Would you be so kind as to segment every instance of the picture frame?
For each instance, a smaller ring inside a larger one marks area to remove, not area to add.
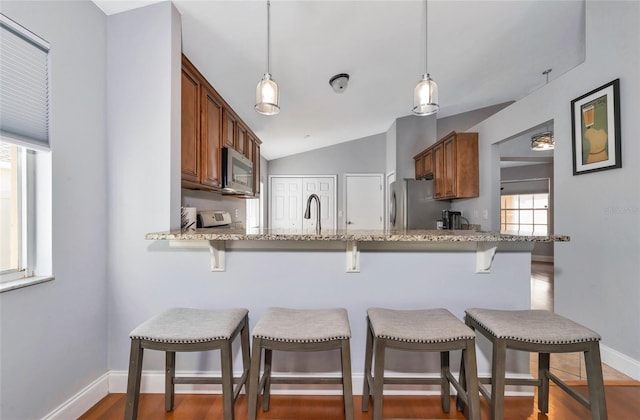
[[[622,167],[621,154],[619,79],[614,80],[571,101],[572,144],[573,156],[573,176]]]

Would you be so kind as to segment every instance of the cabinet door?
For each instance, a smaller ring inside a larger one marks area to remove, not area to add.
[[[422,162],[423,174],[425,178],[433,178],[433,152],[432,150],[428,150],[422,157]]]
[[[434,198],[444,198],[444,152],[442,144],[437,144],[433,149],[434,182]]]
[[[253,182],[254,188],[254,195],[259,197],[260,191],[260,145],[258,141],[254,141],[253,148],[254,148],[253,155],[253,164],[254,184]]]
[[[457,166],[456,157],[456,144],[455,137],[451,137],[444,140],[443,144],[444,152],[444,196],[447,198],[456,197],[456,187],[457,175],[456,170]]]
[[[200,139],[200,83],[194,73],[183,66],[182,73],[182,94],[181,103],[182,109],[181,120],[181,166],[182,180],[197,183],[199,182],[200,165],[199,155]]]
[[[235,148],[236,144],[237,132],[237,121],[235,117],[226,107],[223,111],[223,132],[224,146]]]
[[[424,170],[422,156],[417,156],[419,157],[414,158],[415,164],[415,179],[419,180],[423,178],[424,176]]]
[[[247,140],[247,129],[242,123],[238,122],[237,125],[237,134],[235,146],[234,148],[240,153],[248,157],[248,149],[246,144]]]
[[[221,176],[221,150],[222,128],[222,117],[223,111],[222,102],[218,96],[212,91],[205,87],[202,91],[202,113],[201,142],[201,150],[202,172],[200,182],[201,184],[213,187],[219,187]]]

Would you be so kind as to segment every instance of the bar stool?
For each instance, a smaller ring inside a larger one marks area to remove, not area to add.
[[[367,411],[370,395],[373,400],[373,420],[382,420],[383,392],[383,384],[441,384],[441,401],[443,412],[448,413],[450,409],[450,384],[455,387],[462,401],[466,403],[468,408],[468,419],[480,420],[480,407],[478,391],[475,345],[475,333],[446,309],[400,310],[369,308],[367,312],[367,332],[364,373],[364,385],[362,401],[362,411]],[[410,351],[433,352],[440,352],[441,369],[440,378],[411,378],[387,377],[384,372],[385,352],[387,348]],[[462,350],[462,364],[466,366],[466,389],[454,378],[449,369],[449,356],[451,350]],[[372,361],[375,355],[375,361],[372,375]]]
[[[257,415],[257,402],[259,393],[263,392],[263,411],[269,411],[270,384],[341,384],[343,389],[344,411],[346,420],[353,420],[353,406],[350,343],[351,332],[346,309],[305,309],[269,308],[254,328],[253,335],[251,370],[249,383],[248,420],[255,420]],[[295,352],[309,352],[340,349],[341,355],[342,377],[310,377],[306,376],[272,377],[271,363],[273,350]],[[264,375],[260,377],[261,359],[264,350]]]
[[[541,310],[498,310],[473,308],[466,310],[466,324],[488,338],[492,343],[492,377],[480,379],[480,391],[490,403],[492,420],[500,420],[504,419],[504,401],[505,385],[530,385],[538,387],[538,408],[541,413],[548,413],[549,378],[571,396],[590,410],[593,419],[603,420],[607,418],[604,388],[599,346],[600,336],[595,332],[566,318],[549,311]],[[550,353],[565,353],[568,352],[584,352],[590,401],[577,393],[549,371]],[[511,349],[538,353],[538,379],[505,378],[506,349]],[[491,383],[490,395],[482,383]]]
[[[185,308],[175,308],[164,312],[138,326],[130,334],[131,346],[125,414],[125,419],[137,419],[144,348],[166,352],[165,393],[165,411],[174,410],[174,384],[222,384],[224,420],[234,420],[234,403],[242,387],[247,381],[250,362],[248,322],[248,309],[238,309],[209,310]],[[209,351],[221,349],[221,377],[175,377],[175,352]],[[241,333],[241,341],[243,364],[243,372],[240,378],[233,378],[232,359],[232,341]],[[238,384],[234,390],[234,382]]]

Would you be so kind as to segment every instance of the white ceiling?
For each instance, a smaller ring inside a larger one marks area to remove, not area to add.
[[[261,152],[268,160],[387,131],[396,118],[411,114],[413,90],[424,70],[425,50],[425,4],[421,0],[399,1],[357,0],[351,1],[271,0],[271,74],[280,86],[280,114],[268,117],[254,112],[256,85],[266,70],[266,1],[202,1],[172,0],[182,15],[183,51],[239,115],[263,141]],[[584,61],[585,50],[584,29],[584,1],[541,1],[431,0],[428,6],[429,72],[439,86],[440,118],[521,98],[546,83],[542,71],[552,67],[551,81]],[[107,15],[154,3],[149,1],[93,0]],[[342,72],[351,74],[348,90],[341,94],[334,93],[328,82],[331,76]]]

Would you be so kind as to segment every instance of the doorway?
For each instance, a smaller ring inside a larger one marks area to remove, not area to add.
[[[384,227],[384,189],[383,185],[384,178],[384,174],[344,174],[344,221],[346,230],[382,230]]]

